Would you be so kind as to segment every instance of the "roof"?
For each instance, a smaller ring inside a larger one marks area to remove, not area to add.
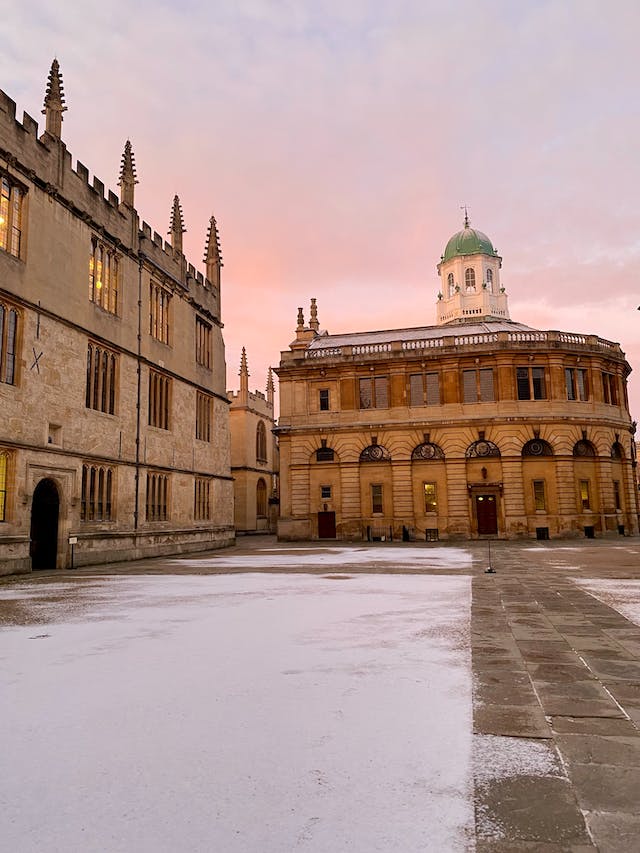
[[[452,257],[476,254],[484,254],[496,256],[497,252],[488,236],[482,232],[470,227],[466,224],[464,228],[455,234],[449,239],[442,257],[442,261],[449,261]]]
[[[308,350],[318,350],[348,346],[385,343],[401,340],[405,341],[422,340],[449,337],[453,335],[472,335],[513,331],[522,331],[529,332],[538,330],[520,323],[503,320],[497,320],[474,323],[452,324],[400,329],[360,332],[332,335],[325,334],[313,340],[308,346]]]

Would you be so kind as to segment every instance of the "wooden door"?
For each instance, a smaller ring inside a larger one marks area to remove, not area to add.
[[[497,501],[495,495],[476,495],[475,501],[476,505],[476,514],[478,526],[478,535],[494,535],[498,533],[497,518]]]

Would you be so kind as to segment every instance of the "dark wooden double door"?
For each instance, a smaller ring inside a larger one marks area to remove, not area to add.
[[[478,530],[478,535],[495,535],[498,533],[497,510],[497,498],[495,494],[477,494],[475,497],[475,505]]]
[[[323,511],[325,512],[318,512],[318,539],[336,539],[336,516],[335,512]]]

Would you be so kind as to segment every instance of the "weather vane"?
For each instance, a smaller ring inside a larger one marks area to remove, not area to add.
[[[465,214],[464,223],[464,227],[467,228],[469,227],[469,220],[467,207],[466,203],[459,208],[462,210],[464,210]]]

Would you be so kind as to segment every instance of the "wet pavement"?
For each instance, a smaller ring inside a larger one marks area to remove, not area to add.
[[[607,852],[640,850],[640,626],[578,585],[573,579],[629,579],[640,582],[640,539],[634,538],[605,541],[565,543],[494,543],[476,542],[456,546],[437,543],[437,550],[451,553],[454,566],[456,552],[469,552],[471,561],[453,568],[430,558],[436,551],[430,543],[403,546],[408,558],[389,565],[379,557],[386,545],[343,547],[339,571],[347,573],[451,573],[472,576],[471,649],[474,682],[473,729],[475,736],[547,749],[557,758],[555,770],[545,775],[526,771],[487,781],[481,766],[475,770],[476,848],[481,853],[509,851],[600,851]],[[199,574],[256,571],[327,573],[322,557],[331,547],[278,545],[270,536],[241,539],[233,549],[208,555],[206,563],[197,555],[185,559],[167,558],[2,580],[11,584],[46,585],[55,582],[72,584],[102,575]],[[23,601],[0,602],[0,625],[37,623],[37,613]],[[233,568],[224,562],[232,554],[236,559]],[[284,569],[280,561],[285,557],[293,558]],[[262,559],[262,569],[256,569],[256,555]]]

